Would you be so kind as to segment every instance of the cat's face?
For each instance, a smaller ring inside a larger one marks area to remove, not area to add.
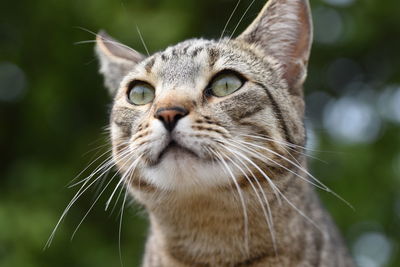
[[[303,105],[301,86],[304,79],[311,38],[311,26],[308,7],[304,1],[294,1],[295,5],[283,4],[276,0],[264,9],[252,25],[235,40],[223,39],[218,41],[196,40],[185,41],[146,58],[134,51],[123,48],[105,35],[99,35],[97,47],[108,87],[112,89],[116,88],[110,124],[114,156],[117,167],[134,186],[144,185],[163,190],[200,190],[239,183],[247,175],[258,168],[272,170],[286,165],[281,156],[288,157],[295,145],[304,145],[304,131],[302,123]],[[295,22],[289,14],[298,16]],[[269,176],[275,176],[270,170]],[[296,39],[287,40],[288,36]]]

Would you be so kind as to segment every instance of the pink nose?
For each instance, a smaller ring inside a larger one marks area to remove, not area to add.
[[[162,122],[164,126],[168,131],[172,131],[176,125],[178,121],[189,113],[185,108],[176,106],[177,107],[172,107],[160,108],[156,111],[155,116],[158,119]]]

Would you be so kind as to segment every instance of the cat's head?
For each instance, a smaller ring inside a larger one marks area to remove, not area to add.
[[[276,171],[287,163],[282,157],[290,157],[290,151],[305,143],[304,127],[302,122],[304,109],[302,86],[305,79],[312,38],[312,26],[308,0],[270,0],[250,26],[235,39],[207,40],[200,39],[188,40],[147,57],[119,43],[104,33],[98,34],[96,50],[101,64],[101,72],[105,78],[105,83],[114,99],[110,123],[114,157],[117,166],[126,179],[131,179],[133,185],[165,190],[199,190],[238,183],[247,175],[260,169],[273,178]]]

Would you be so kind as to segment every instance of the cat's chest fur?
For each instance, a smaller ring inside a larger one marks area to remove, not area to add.
[[[306,75],[312,39],[312,23],[308,0],[270,0],[250,26],[236,39],[207,40],[199,39],[188,40],[147,57],[119,43],[104,33],[98,35],[96,48],[107,87],[114,98],[110,125],[114,161],[121,174],[121,185],[126,185],[132,196],[147,209],[150,220],[150,230],[143,262],[144,267],[221,266],[354,266],[330,217],[320,203],[313,186],[329,190],[308,173],[304,149],[305,143],[303,85]]]
[[[161,197],[146,207],[150,213],[151,230],[147,245],[144,266],[318,266],[352,266],[352,262],[348,257],[346,249],[328,215],[322,208],[315,193],[302,183],[290,182],[290,173],[286,179],[290,186],[283,191],[291,203],[295,203],[296,208],[307,214],[307,220],[289,205],[283,205],[277,200],[270,200],[267,213],[273,218],[273,227],[268,224],[265,214],[260,209],[259,200],[251,187],[242,186],[242,190],[246,205],[248,220],[246,225],[243,216],[242,206],[237,202],[237,197],[230,192],[221,190],[212,194],[180,199],[174,199]],[[263,187],[264,193],[273,194],[268,188]]]

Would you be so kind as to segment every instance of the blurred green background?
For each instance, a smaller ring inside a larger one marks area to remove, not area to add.
[[[63,210],[78,188],[69,189],[66,185],[94,158],[107,150],[107,135],[104,129],[107,124],[110,101],[98,72],[92,44],[73,44],[80,41],[93,40],[95,36],[77,27],[95,31],[105,29],[118,39],[140,51],[145,52],[136,29],[138,25],[149,50],[153,52],[190,37],[218,38],[237,1],[231,0],[137,0],[133,1],[79,0],[22,0],[18,1],[1,1],[0,9],[0,266],[20,267],[41,266],[119,266],[119,212],[104,211],[105,202],[111,192],[107,191],[87,217],[71,242],[70,239],[76,227],[94,201],[96,190],[88,191],[74,206],[60,227],[50,248],[43,251],[45,243]],[[341,229],[359,266],[373,267],[384,266],[400,266],[399,246],[400,232],[400,6],[397,0],[311,0],[315,26],[315,39],[306,86],[307,112],[306,120],[312,157],[310,165],[314,174],[355,207],[353,211],[332,195],[321,192],[321,196]],[[147,229],[146,215],[132,203],[125,211],[122,224],[121,252],[124,266],[139,266]],[[264,4],[264,0],[256,0],[239,27],[238,33],[249,24]],[[228,29],[229,35],[251,1],[243,0]],[[94,170],[94,166],[84,172],[83,177]]]

